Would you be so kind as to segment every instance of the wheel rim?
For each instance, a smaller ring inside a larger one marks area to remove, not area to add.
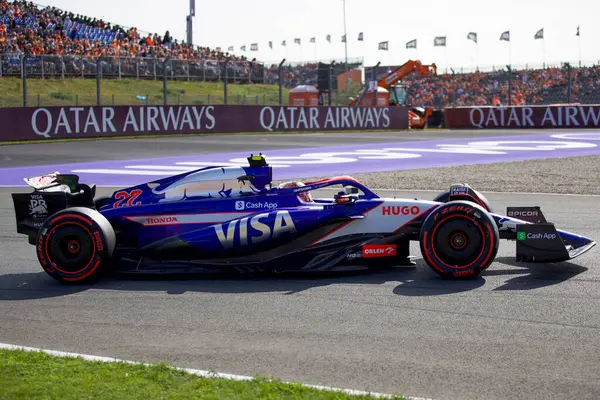
[[[482,255],[485,247],[486,238],[482,229],[475,221],[468,217],[456,216],[445,218],[434,230],[432,236],[432,240],[434,244],[433,249],[436,258],[442,263],[448,267],[459,269],[467,268],[473,265]]]
[[[466,236],[463,232],[458,232],[451,235],[450,240],[450,245],[453,249],[457,250],[461,250],[465,248],[467,246],[468,240]]]
[[[48,254],[51,260],[58,270],[65,274],[71,275],[80,273],[87,267],[94,256],[94,248],[93,239],[88,231],[75,224],[73,225],[69,224],[61,227],[63,229],[58,229],[52,233],[48,239]]]

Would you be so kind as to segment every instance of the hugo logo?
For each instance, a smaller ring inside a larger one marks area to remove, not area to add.
[[[382,215],[419,215],[421,211],[418,206],[383,206],[382,209]]]

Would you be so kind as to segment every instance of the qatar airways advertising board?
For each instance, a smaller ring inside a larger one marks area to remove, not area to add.
[[[449,108],[445,110],[445,127],[451,129],[525,129],[529,128],[540,129],[573,128],[600,128],[600,105],[550,105],[548,106],[526,106],[504,107],[465,107]]]
[[[282,106],[208,105],[206,106],[132,106],[82,107],[12,108],[0,109],[1,122],[0,129],[0,141],[6,141],[63,138],[127,136],[167,134],[218,133],[298,131],[391,130],[401,130],[408,129],[408,110],[404,107],[329,107],[325,106],[305,107]]]

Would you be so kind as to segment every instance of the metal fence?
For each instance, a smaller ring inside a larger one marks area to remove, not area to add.
[[[316,85],[318,80],[318,63],[303,64],[279,62],[267,65],[253,61],[229,60],[230,61],[164,59],[136,57],[95,57],[50,55],[32,56],[0,54],[0,78],[15,77],[21,80],[20,88],[6,87],[0,98],[0,107],[88,105],[159,105],[246,104],[271,105],[288,103],[287,89],[300,85]],[[332,77],[346,69],[343,63],[332,64]],[[355,61],[348,69],[360,67],[360,62]],[[62,84],[47,84],[58,78]],[[337,92],[332,98],[332,103],[337,104]],[[128,83],[116,83],[123,79],[129,79]],[[213,85],[202,85],[210,81]]]
[[[16,88],[5,85],[0,100],[0,107],[75,105],[173,105],[240,104],[275,105],[288,103],[287,89],[300,85],[316,85],[319,78],[319,62],[297,63],[259,63],[251,61],[184,60],[135,57],[95,57],[47,55],[33,56],[2,54],[0,58],[0,77],[18,77],[21,82]],[[527,104],[544,104],[567,103],[600,104],[600,64],[578,68],[566,63],[561,65],[543,68],[495,68],[489,71],[463,73],[438,71],[438,77],[425,78],[410,75],[401,81],[408,93],[409,104],[416,106],[430,106],[434,107],[492,105],[496,99],[505,105],[509,103],[509,92],[513,103],[517,101]],[[348,104],[348,96],[357,96],[361,86],[353,85],[343,93],[333,90],[331,105]],[[331,63],[333,79],[347,69],[343,62]],[[384,66],[375,68],[377,78],[384,76],[398,66]],[[363,68],[362,59],[349,60],[348,69]],[[373,67],[365,67],[363,76],[372,77]],[[85,83],[76,85],[68,84],[80,79]],[[117,79],[130,79],[127,83],[116,83]],[[52,79],[61,79],[61,84],[52,84]],[[214,82],[205,86],[203,82]]]
[[[266,72],[265,66],[256,62],[232,60],[226,63],[213,60],[192,60],[164,59],[145,57],[104,57],[68,55],[47,55],[31,56],[4,54],[0,56],[0,77],[21,77],[24,71],[27,77],[34,78],[96,78],[98,74],[102,79],[120,79],[125,78],[155,80],[162,80],[165,76],[169,80],[180,80],[210,82],[220,81],[225,74],[231,83],[264,83]]]

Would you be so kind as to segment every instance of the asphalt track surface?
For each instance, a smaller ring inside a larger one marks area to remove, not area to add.
[[[416,242],[412,252],[419,257],[417,266],[376,273],[303,278],[239,279],[196,278],[189,280],[125,278],[109,278],[93,286],[67,287],[52,280],[40,269],[32,246],[26,244],[26,238],[16,234],[9,187],[0,189],[0,342],[148,362],[164,361],[178,366],[245,375],[261,375],[313,384],[444,399],[600,399],[600,273],[597,261],[598,247],[572,262],[553,265],[514,264],[514,242],[503,242],[496,262],[477,280],[462,282],[443,281],[423,264]],[[515,205],[538,205],[558,227],[600,240],[600,214],[597,196],[551,196],[485,193],[498,212]],[[387,196],[433,198],[432,192],[381,192]]]
[[[266,151],[288,149],[346,145],[350,144],[429,140],[438,140],[462,138],[478,138],[502,136],[513,136],[538,134],[547,134],[549,131],[517,130],[426,130],[422,131],[379,132],[346,132],[340,133],[334,132],[324,133],[239,135],[211,135],[177,136],[162,138],[146,138],[88,141],[79,141],[32,144],[16,144],[0,146],[0,168],[4,168],[50,164],[61,164],[96,161],[196,155],[201,154],[243,152],[258,146]],[[567,132],[581,132],[581,130],[563,130]],[[556,129],[556,133],[563,132]]]
[[[164,361],[179,366],[245,375],[264,375],[313,384],[444,399],[538,399],[600,399],[600,274],[596,259],[600,246],[570,263],[555,265],[519,265],[514,262],[514,242],[503,243],[496,262],[477,280],[468,282],[443,282],[423,263],[416,243],[412,252],[419,257],[418,266],[378,273],[324,277],[266,279],[168,279],[110,278],[93,286],[67,287],[54,281],[42,271],[26,238],[16,234],[10,193],[27,189],[0,188],[0,342],[150,362]],[[71,142],[0,146],[0,168],[48,164],[245,151],[259,143],[265,150],[367,143],[536,134],[548,131],[456,131],[431,130],[406,132],[244,135],[223,135]],[[541,205],[548,218],[564,229],[600,240],[599,197],[485,193],[499,211],[514,205]],[[382,195],[433,198],[433,192],[382,192]]]

